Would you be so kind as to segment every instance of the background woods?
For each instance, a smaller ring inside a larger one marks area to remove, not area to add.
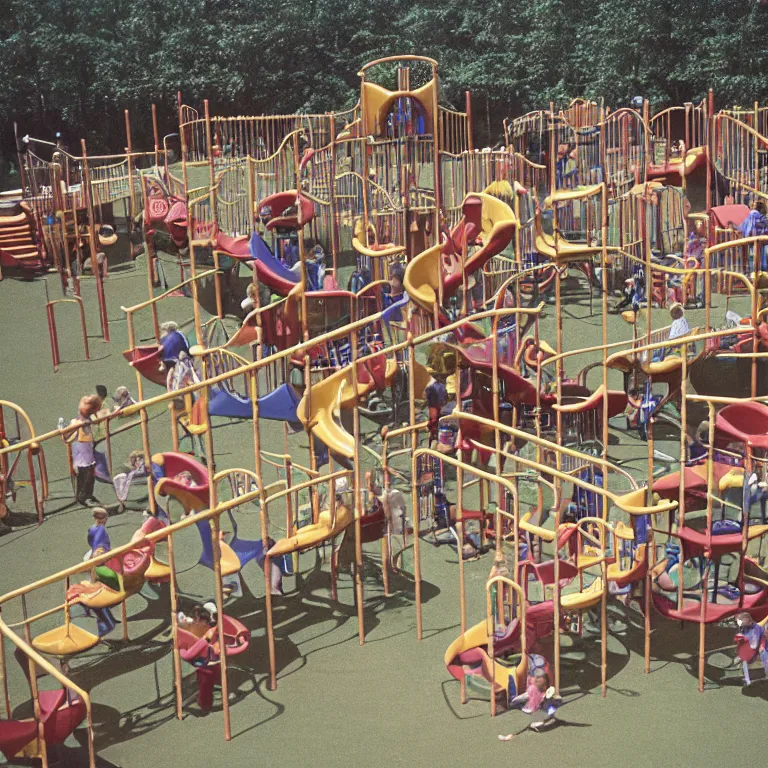
[[[5,22],[0,38],[0,151],[7,171],[14,158],[12,123],[18,121],[21,131],[49,139],[59,129],[70,148],[77,150],[79,137],[87,138],[89,151],[119,151],[125,144],[122,109],[132,111],[135,146],[151,148],[150,103],[159,105],[161,132],[175,131],[175,93],[181,88],[185,102],[196,107],[206,97],[217,114],[291,113],[303,110],[319,112],[353,106],[358,92],[357,70],[362,62],[393,53],[417,52],[440,60],[444,102],[461,108],[465,88],[473,92],[477,144],[496,141],[503,117],[577,96],[604,96],[608,104],[619,106],[638,93],[649,97],[654,107],[703,98],[708,87],[714,87],[718,107],[765,99],[768,83],[762,75],[768,68],[768,8],[753,0],[520,0],[467,3],[456,0],[310,0],[262,5],[244,0],[92,0],[42,0],[32,3],[2,1]]]

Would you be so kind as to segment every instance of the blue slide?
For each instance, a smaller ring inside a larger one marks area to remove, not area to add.
[[[250,243],[250,251],[252,258],[265,267],[268,273],[278,279],[274,284],[270,282],[268,275],[264,275],[266,283],[275,290],[279,290],[285,287],[286,282],[294,285],[298,282],[299,276],[281,262],[273,253],[258,233],[254,231]]]
[[[263,569],[265,555],[262,541],[241,539],[238,536],[238,527],[231,510],[228,514],[233,531],[233,538],[228,544],[238,557],[242,568],[252,560],[256,560],[259,567]],[[210,523],[205,520],[196,522],[201,538],[202,552],[198,563],[213,570],[213,552]],[[292,561],[290,556],[281,556],[275,560],[283,575],[292,575]],[[274,541],[268,538],[268,547],[274,545]]]
[[[259,414],[260,418],[289,422],[292,426],[298,424],[297,409],[300,399],[293,386],[286,382],[268,394],[258,398]],[[241,419],[251,419],[253,415],[251,400],[238,394],[219,387],[215,387],[209,403],[209,415],[214,416]]]

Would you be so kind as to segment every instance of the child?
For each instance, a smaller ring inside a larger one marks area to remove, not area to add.
[[[65,440],[71,444],[73,465],[77,475],[76,488],[76,501],[83,506],[92,506],[98,502],[93,495],[96,476],[96,464],[94,452],[94,442],[91,425],[91,418],[100,410],[101,402],[97,395],[88,395],[81,398],[78,408],[78,419],[73,419],[70,423],[72,430]]]
[[[671,340],[685,336],[690,333],[690,328],[687,321],[684,316],[684,310],[682,306],[678,301],[670,306],[670,314],[672,321],[669,333],[669,340]]]
[[[750,237],[768,234],[768,218],[766,218],[766,207],[763,200],[758,199],[754,202],[753,207],[749,214],[739,226],[738,228],[742,237]],[[760,263],[758,267],[759,271],[766,271],[768,267],[766,260],[766,247],[763,245],[757,246],[761,253]],[[750,253],[750,260],[749,271],[751,272],[753,268],[752,259],[754,259]]]
[[[244,318],[248,316],[256,307],[256,303],[258,295],[258,285],[249,282],[246,293],[246,298],[240,303]]]
[[[446,377],[440,374],[436,374],[425,390],[425,397],[428,410],[428,426],[430,437],[430,442],[437,440],[438,436],[439,419],[443,408],[448,403],[448,396],[445,381]]]
[[[106,386],[101,384],[95,386],[96,395],[100,398],[102,406],[106,401],[108,397],[108,390]]]
[[[198,485],[195,481],[190,471],[185,470],[175,475],[173,479],[183,485],[187,487],[197,487]]]
[[[169,372],[175,366],[179,359],[180,354],[183,352],[189,355],[189,346],[185,337],[179,330],[177,324],[172,321],[168,321],[161,324],[160,329],[160,343],[162,347],[162,357],[163,363]]]
[[[394,302],[404,294],[404,268],[402,264],[396,262],[390,269],[390,275],[389,279],[390,285],[390,293],[391,301]]]
[[[113,483],[115,491],[120,507],[120,511],[124,511],[129,491],[133,480],[138,477],[146,477],[147,473],[144,460],[144,455],[142,450],[134,450],[129,453],[127,465],[128,471],[114,476]]]
[[[94,524],[89,529],[87,535],[88,544],[90,549],[85,558],[89,559],[97,553],[104,553],[111,550],[111,544],[109,536],[106,530],[108,515],[105,509],[101,507],[96,507],[93,511]]]
[[[530,726],[533,730],[537,731],[542,727],[549,725],[553,722],[557,706],[555,702],[555,688],[551,687],[549,677],[543,669],[536,669],[533,675],[528,677],[528,683],[526,691],[512,699],[510,703],[510,708],[521,706],[523,713],[530,714],[542,709],[546,714],[546,719],[533,722]]]
[[[307,281],[309,290],[322,290],[326,271],[325,260],[325,254],[321,245],[316,244],[311,253],[305,260]]]
[[[115,391],[113,398],[113,413],[121,411],[122,409],[135,404],[135,401],[130,394],[129,390],[124,386],[119,386]]]
[[[456,504],[450,502],[442,491],[437,490],[435,494],[435,507],[434,511],[436,528],[435,535],[438,544],[446,542],[439,531],[454,527],[457,519],[457,509]],[[480,546],[480,538],[478,534],[469,533],[466,528],[466,522],[464,522],[464,541],[462,551],[462,559],[465,561],[477,559],[482,552]]]
[[[745,611],[736,614],[736,622],[739,628],[738,634],[734,637],[737,647],[738,656],[742,661],[742,667],[745,685],[750,685],[749,665],[759,657],[768,676],[768,652],[766,648],[765,632],[763,627],[755,622],[751,615]]]
[[[189,620],[180,613],[179,618],[183,629],[199,639],[189,647],[180,650],[181,657],[195,667],[198,684],[198,693],[197,702],[201,710],[207,712],[211,710],[213,703],[213,690],[215,685],[221,681],[220,657],[221,649],[218,639],[218,630],[215,614],[209,610],[207,605],[196,605]]]
[[[67,592],[67,599],[72,601],[83,595],[96,594],[104,588],[114,591],[119,591],[120,583],[116,572],[104,564],[94,568],[94,581],[85,581],[71,587]],[[111,543],[106,528],[108,517],[106,510],[100,507],[95,507],[93,513],[94,524],[88,529],[87,539],[90,548],[83,559],[87,561],[111,551]],[[96,615],[99,638],[104,637],[114,630],[116,622],[109,608],[91,608],[85,607],[86,615]]]
[[[698,270],[704,267],[704,255],[706,240],[703,234],[703,228],[698,227],[704,223],[699,222],[696,229],[690,232],[688,242],[686,246],[685,253],[686,259],[695,259]],[[705,306],[705,282],[704,275],[695,274],[694,284],[698,289],[694,301],[696,308],[701,308]]]
[[[190,472],[185,470],[179,473],[173,477],[173,480],[186,487],[194,488],[198,486]],[[184,513],[180,516],[182,520],[188,514]],[[189,515],[193,514],[190,510]]]

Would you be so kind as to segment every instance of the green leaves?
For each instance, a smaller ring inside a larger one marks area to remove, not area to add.
[[[477,139],[482,145],[497,137],[503,117],[580,96],[605,96],[607,104],[619,106],[638,93],[650,97],[654,106],[700,99],[714,86],[718,105],[764,101],[768,91],[768,14],[755,0],[519,0],[468,3],[455,0],[313,0],[259,4],[246,0],[94,0],[88,4],[73,0],[1,0],[5,21],[0,36],[0,147],[5,157],[14,157],[11,123],[18,120],[21,130],[49,139],[61,129],[73,147],[83,135],[92,151],[120,151],[125,145],[122,109],[130,109],[134,146],[147,148],[152,145],[150,104],[158,104],[161,134],[176,131],[176,90],[181,90],[187,103],[197,107],[207,97],[215,114],[291,113],[302,110],[321,112],[349,107],[359,98],[358,68],[367,61],[396,53],[420,53],[438,59],[441,69],[441,102],[462,109],[466,88],[475,96]]]

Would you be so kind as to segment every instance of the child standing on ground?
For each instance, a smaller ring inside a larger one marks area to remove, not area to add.
[[[746,610],[736,614],[736,620],[739,630],[735,638],[738,656],[741,659],[745,685],[751,685],[749,670],[749,665],[759,657],[768,676],[768,652],[766,648],[766,641],[764,628],[754,621],[753,617]]]
[[[64,439],[71,445],[73,467],[76,472],[76,501],[84,506],[93,506],[97,501],[93,495],[96,475],[96,465],[91,420],[101,407],[101,399],[95,395],[88,395],[80,399],[78,410],[78,418],[71,421],[72,432]]]
[[[197,642],[188,648],[180,650],[181,657],[193,665],[195,669],[198,682],[198,693],[197,702],[201,710],[207,712],[211,710],[213,703],[213,691],[216,684],[221,682],[220,654],[221,650],[218,638],[218,630],[215,614],[204,605],[196,605],[189,620],[181,616],[183,629],[198,638]]]

